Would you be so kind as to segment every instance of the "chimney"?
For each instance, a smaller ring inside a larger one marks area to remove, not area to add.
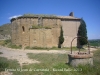
[[[74,13],[72,12],[70,12],[69,16],[70,16],[74,17]]]

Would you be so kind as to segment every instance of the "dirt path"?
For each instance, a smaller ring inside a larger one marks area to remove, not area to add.
[[[21,67],[24,63],[25,66],[25,64],[36,63],[40,63],[40,62],[34,59],[34,60],[28,58],[27,53],[54,53],[59,54],[57,53],[63,54],[68,53],[68,51],[62,50],[63,51],[59,50],[48,50],[50,51],[46,50],[25,50],[19,49],[15,50],[17,49],[13,49],[2,47],[0,47],[0,52],[4,53],[2,54],[0,54],[0,57],[6,57],[8,59],[17,59],[17,60],[19,63]]]
[[[0,52],[2,52],[3,54],[0,54],[0,57],[6,57],[7,59],[17,59],[18,62],[19,62],[20,66],[22,66],[23,64],[30,64],[30,63],[39,63],[39,61],[36,61],[35,59],[33,60],[28,58],[28,56],[26,55],[28,52],[26,52],[22,50],[14,50],[14,49],[8,49],[8,48],[4,48],[3,46],[0,50]],[[29,53],[31,53],[29,52]]]
[[[13,49],[2,47],[0,47],[0,52],[4,53],[2,54],[0,54],[0,57],[5,57],[9,59],[17,59],[17,60],[19,63],[21,67],[24,63],[24,66],[26,64],[35,63],[39,63],[41,62],[34,59],[34,60],[28,58],[27,53],[53,53],[58,54],[58,53],[62,54],[66,54],[70,53],[70,51],[62,50],[25,50],[19,49],[15,50],[17,49]],[[92,48],[90,50],[92,51],[97,50]],[[73,53],[77,52],[78,51],[73,51]]]

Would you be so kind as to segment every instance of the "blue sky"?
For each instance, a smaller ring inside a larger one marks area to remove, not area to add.
[[[83,18],[85,21],[87,26],[88,36],[89,39],[100,39],[100,1],[98,0],[0,0],[0,25],[7,23],[10,23],[10,19],[8,18],[15,16],[22,15],[27,13],[38,14],[52,14],[57,15],[68,16],[71,11],[72,11],[74,12],[74,16],[79,18]]]

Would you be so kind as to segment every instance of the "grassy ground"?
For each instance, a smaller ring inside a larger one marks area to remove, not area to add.
[[[36,47],[30,47],[28,46],[24,49],[27,50],[70,50],[70,47],[66,47],[60,48],[56,47],[48,48]],[[11,44],[11,40],[0,40],[0,45],[3,46],[14,49],[21,49],[23,47],[21,45],[17,46],[18,45]],[[77,47],[72,47],[73,51],[79,50],[77,48]],[[80,50],[84,50],[86,49],[82,49]]]
[[[29,58],[34,59],[35,59],[41,62],[42,63],[35,64],[25,65],[21,68],[23,69],[21,69],[17,61],[15,60],[9,60],[3,57],[0,57],[0,71],[2,71],[6,69],[4,68],[10,69],[14,69],[17,71],[12,71],[13,73],[13,75],[100,75],[100,71],[99,73],[100,67],[100,50],[96,51],[94,53],[94,66],[92,66],[92,67],[88,65],[86,66],[80,66],[76,68],[74,68],[70,66],[67,64],[65,63],[68,61],[67,56],[67,54],[45,54],[41,53],[39,54],[35,54],[29,53],[27,54]],[[54,71],[54,70],[58,70],[59,71]],[[71,71],[68,71],[69,70]]]
[[[47,48],[35,47],[26,47],[25,49],[35,50],[33,49],[38,50],[70,50],[70,47],[66,47],[60,48],[57,47]],[[77,48],[76,47],[72,47],[73,50],[77,50]]]
[[[28,58],[35,59],[41,62],[41,63],[36,64],[24,65],[22,68],[23,71],[19,70],[21,71],[17,71],[13,72],[14,74],[15,75],[100,75],[100,71],[99,73],[100,67],[100,50],[97,50],[99,51],[94,52],[94,66],[90,66],[88,65],[84,66],[80,66],[76,68],[74,68],[70,66],[67,64],[66,64],[68,60],[67,58],[67,54],[42,54],[44,53],[36,54],[28,53],[27,55],[30,57]],[[58,70],[59,71],[54,71],[54,70]],[[67,71],[70,70],[72,71]],[[66,68],[66,72],[65,70]]]
[[[13,69],[11,68],[16,68],[20,67],[17,61],[15,60],[8,60],[7,58],[1,57],[0,58],[0,72],[3,71],[5,71],[6,68]]]
[[[35,49],[36,50],[70,50],[70,47],[65,47],[61,48],[55,47],[49,48],[35,47],[30,47],[29,46],[25,47],[26,51],[27,49],[30,50],[28,49],[33,50]],[[21,49],[23,47],[21,45],[17,46],[18,45],[11,44],[11,40],[0,40],[0,45],[3,46],[15,49]],[[100,47],[100,40],[89,40],[90,46]],[[78,51],[77,47],[72,47],[72,49],[76,51],[77,49]],[[80,50],[84,50],[86,49],[82,49]],[[87,47],[86,45],[85,47]]]

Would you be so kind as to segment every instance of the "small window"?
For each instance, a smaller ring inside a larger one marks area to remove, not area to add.
[[[25,32],[25,29],[23,25],[22,27],[22,31]]]

